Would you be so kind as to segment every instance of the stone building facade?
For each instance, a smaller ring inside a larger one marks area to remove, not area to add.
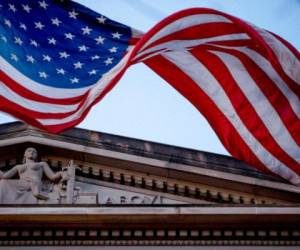
[[[56,135],[39,130],[19,122],[0,125],[0,169],[4,174],[16,166],[22,165],[24,151],[29,148],[35,148],[38,153],[38,162],[44,162],[59,177],[68,175],[66,179],[50,180],[44,176],[39,189],[47,198],[33,194],[31,186],[23,192],[31,198],[18,202],[14,199],[4,202],[0,206],[0,246],[10,249],[31,247],[33,249],[58,249],[71,246],[75,249],[80,249],[84,246],[88,249],[105,246],[109,249],[232,249],[300,249],[300,189],[277,177],[266,175],[231,157],[97,132],[75,128]],[[8,181],[14,185],[20,178],[17,174]],[[3,192],[4,197],[10,192]]]

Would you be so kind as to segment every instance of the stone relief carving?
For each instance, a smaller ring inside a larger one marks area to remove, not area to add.
[[[11,169],[4,173],[0,170],[0,204],[26,204],[61,203],[62,197],[66,196],[68,199],[63,203],[74,203],[74,195],[75,169],[76,167],[72,161],[70,161],[69,165],[58,172],[54,173],[46,162],[38,162],[37,160],[38,154],[35,148],[30,147],[26,149],[24,154],[23,163],[15,166]],[[45,182],[42,178],[43,174],[48,178]],[[11,179],[18,175],[19,179]]]
[[[180,202],[167,199],[159,195],[147,195],[140,193],[133,192],[109,188],[78,181],[75,181],[75,175],[77,167],[72,159],[67,166],[63,166],[61,171],[53,172],[49,165],[43,161],[38,161],[38,154],[35,148],[30,147],[25,150],[24,155],[23,162],[13,167],[5,173],[0,170],[0,204],[151,204],[176,203]]]

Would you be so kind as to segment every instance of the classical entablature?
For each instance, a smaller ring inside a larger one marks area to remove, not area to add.
[[[13,177],[0,180],[1,195],[0,220],[0,245],[37,245],[50,246],[73,245],[127,245],[147,246],[151,245],[196,246],[275,246],[290,247],[300,245],[300,189],[275,176],[268,176],[253,169],[242,162],[226,156],[145,141],[75,128],[58,135],[46,133],[19,122],[0,125],[0,169],[5,175],[15,167],[20,172]],[[31,181],[36,172],[25,178],[25,185],[22,176],[32,165],[34,169],[41,167],[44,174],[41,181]],[[35,148],[39,156],[34,163],[24,163],[23,153],[27,148]],[[14,196],[11,185],[18,191],[18,195]]]

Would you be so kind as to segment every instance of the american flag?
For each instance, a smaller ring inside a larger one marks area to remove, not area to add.
[[[194,105],[207,119],[216,132],[223,144],[232,155],[263,171],[277,174],[296,185],[300,185],[300,107],[299,103],[300,87],[300,59],[299,52],[283,39],[272,33],[235,17],[215,10],[200,8],[186,10],[173,14],[160,22],[144,35],[128,27],[113,21],[82,6],[70,1],[5,1],[1,2],[0,30],[1,40],[1,101],[0,108],[29,123],[52,132],[58,132],[78,124],[85,116],[93,105],[99,101],[117,82],[128,67],[133,64],[143,62],[165,79]]]
[[[83,6],[71,1],[45,1],[21,0],[15,1],[3,0],[0,6],[0,24],[1,78],[2,83],[0,87],[1,109],[8,112],[29,123],[53,132],[57,132],[75,125],[81,121],[94,102],[105,94],[112,85],[111,80],[118,75],[121,65],[125,63],[124,56],[136,41],[139,34],[129,27],[109,19]]]

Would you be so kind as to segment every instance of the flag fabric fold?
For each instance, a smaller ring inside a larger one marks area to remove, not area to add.
[[[51,132],[60,132],[81,122],[94,104],[100,101],[115,85],[130,65],[143,62],[163,78],[191,102],[207,119],[228,151],[234,156],[265,172],[276,174],[296,185],[300,185],[300,102],[300,59],[299,52],[283,39],[272,33],[240,19],[216,10],[201,8],[183,10],[168,17],[144,34],[92,11],[71,1],[41,1],[25,0],[11,1],[3,0],[0,6],[0,70],[0,110],[7,112],[33,125]]]

